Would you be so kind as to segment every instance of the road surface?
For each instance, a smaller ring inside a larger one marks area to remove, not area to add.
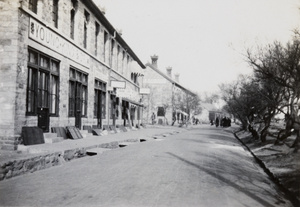
[[[258,165],[250,154],[240,144],[231,133],[227,132],[222,129],[206,125],[197,127],[182,133],[161,138],[156,140],[143,142],[116,149],[106,151],[100,154],[66,162],[63,165],[6,180],[0,182],[0,206],[115,206],[179,206],[227,207],[292,206]]]

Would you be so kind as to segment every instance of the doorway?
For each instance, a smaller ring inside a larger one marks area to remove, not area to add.
[[[44,133],[45,132],[49,132],[49,118],[50,120],[49,115],[49,108],[39,108],[37,109],[38,121],[38,127],[42,129]]]
[[[96,102],[96,112],[97,124],[97,128],[102,128],[102,102],[103,102],[102,97],[103,96],[100,90],[95,90],[95,94],[96,98],[95,96]]]
[[[81,83],[76,81],[75,84],[75,127],[78,127],[76,128],[81,129],[81,125],[82,109],[82,85]]]

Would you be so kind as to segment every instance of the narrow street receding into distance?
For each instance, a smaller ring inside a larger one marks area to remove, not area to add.
[[[170,206],[208,206],[212,207],[225,206],[246,206],[250,207],[269,206],[293,206],[290,202],[286,199],[255,161],[251,154],[245,150],[232,134],[224,129],[206,125],[202,125],[178,134],[154,140],[134,144],[121,148],[106,151],[102,154],[83,158],[64,163],[63,165],[2,181],[0,185],[0,192],[6,192],[0,196],[0,206]]]

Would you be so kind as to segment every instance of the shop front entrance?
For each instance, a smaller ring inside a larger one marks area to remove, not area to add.
[[[96,104],[95,103],[96,107],[95,105],[96,108],[95,113],[96,111],[97,124],[97,128],[102,128],[102,104],[101,106],[102,100],[102,94],[100,90],[95,90],[95,94]]]
[[[37,109],[38,121],[38,127],[42,129],[44,133],[45,132],[49,132],[49,108],[39,108]]]
[[[130,111],[130,115],[131,125],[134,126],[135,115],[136,107],[135,105],[131,105]]]
[[[82,109],[82,84],[79,82],[75,82],[75,127],[78,127],[76,128],[81,129],[81,125]]]
[[[126,126],[128,124],[129,118],[128,111],[129,113],[129,102],[122,100],[122,118],[124,121],[123,125]]]

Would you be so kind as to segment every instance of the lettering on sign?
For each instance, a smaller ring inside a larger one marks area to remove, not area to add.
[[[46,46],[63,55],[83,65],[88,66],[89,64],[89,56],[81,50],[65,39],[53,31],[38,22],[32,18],[30,18],[29,31],[29,37],[34,40],[45,46]]]

